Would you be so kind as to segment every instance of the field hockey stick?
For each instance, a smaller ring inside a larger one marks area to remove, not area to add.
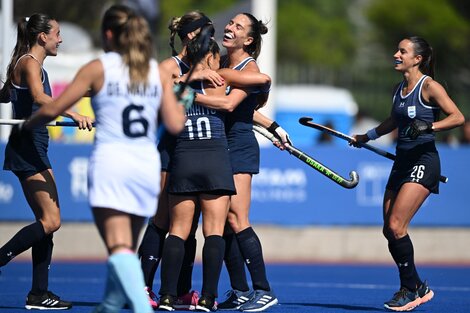
[[[194,40],[198,40],[200,45],[200,49],[194,60],[189,72],[188,73],[185,80],[179,84],[179,89],[175,93],[178,100],[182,100],[182,95],[189,83],[192,75],[193,74],[197,64],[202,60],[207,53],[209,49],[209,45],[211,37],[211,30],[209,26],[204,26],[201,31],[197,38]]]
[[[53,121],[48,123],[47,122],[46,126],[53,126],[72,127],[77,127],[78,125],[76,122],[72,121]],[[14,125],[19,124],[25,121],[26,120],[18,119],[0,119],[0,125]],[[95,123],[93,123],[93,127],[95,127]]]
[[[345,188],[350,189],[354,188],[359,182],[359,176],[355,171],[351,171],[349,175],[351,179],[349,180],[344,178],[316,160],[302,151],[298,149],[291,145],[287,145],[286,149],[290,154],[295,156],[302,161],[328,178],[341,186]],[[274,135],[264,128],[257,125],[253,125],[253,129],[257,132],[265,137],[274,143],[280,141]]]
[[[354,138],[338,131],[330,128],[323,125],[312,122],[313,118],[307,117],[303,117],[299,119],[299,123],[306,126],[316,129],[334,136],[347,141],[348,143],[357,145],[389,159],[394,160],[397,158],[394,154],[370,145],[366,143],[359,143],[354,140]],[[440,175],[440,181],[444,183],[448,183],[448,177]]]

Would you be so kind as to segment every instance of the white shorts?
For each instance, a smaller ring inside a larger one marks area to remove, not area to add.
[[[155,214],[157,206],[157,200],[160,189],[160,159],[159,154],[155,145],[127,145],[116,143],[110,144],[102,144],[96,145],[90,156],[88,172],[88,185],[89,203],[92,208],[108,208],[135,215],[149,217]]]

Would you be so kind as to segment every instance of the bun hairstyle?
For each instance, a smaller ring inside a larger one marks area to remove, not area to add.
[[[170,31],[170,37],[169,44],[172,49],[172,55],[174,56],[178,54],[174,47],[174,40],[176,33],[184,45],[186,45],[189,38],[187,36],[189,33],[194,32],[203,27],[209,25],[212,29],[212,37],[214,34],[214,30],[212,21],[204,14],[198,11],[191,11],[180,17],[173,17],[169,24],[168,28]]]
[[[252,14],[248,13],[241,13],[246,16],[250,19],[251,23],[251,28],[248,33],[248,36],[253,38],[253,42],[249,45],[245,47],[245,51],[248,52],[255,60],[259,56],[261,49],[262,40],[261,35],[267,34],[268,30],[266,24],[261,21],[256,19]]]

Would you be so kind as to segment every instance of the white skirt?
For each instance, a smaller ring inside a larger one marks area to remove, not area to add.
[[[157,201],[160,189],[160,159],[159,154],[155,145],[128,145],[116,143],[103,144],[95,145],[90,157],[88,172],[88,185],[89,205],[93,208],[105,208],[114,209],[123,212],[140,216],[149,217],[155,214],[157,206]]]

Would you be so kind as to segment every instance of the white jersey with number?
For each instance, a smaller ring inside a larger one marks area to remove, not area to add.
[[[88,176],[90,206],[96,208],[109,208],[140,216],[152,216],[156,211],[158,193],[160,188],[160,159],[156,144],[156,133],[157,113],[161,102],[162,88],[156,60],[151,60],[147,87],[136,90],[130,90],[129,70],[122,60],[121,56],[114,52],[109,52],[99,57],[104,69],[104,83],[102,89],[91,99],[96,121],[96,132],[94,145],[90,158]]]

